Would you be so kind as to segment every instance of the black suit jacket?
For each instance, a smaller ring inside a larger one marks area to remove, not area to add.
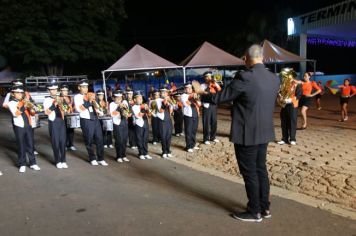
[[[233,101],[232,114],[232,122],[230,134],[230,141],[236,144],[248,146],[262,144],[275,140],[275,136],[273,120],[273,113],[275,108],[275,104],[280,84],[279,78],[274,74],[267,70],[263,64],[255,64],[252,68],[236,75],[235,79],[220,92],[215,94],[202,95],[202,101],[209,102],[209,101],[217,104],[226,102]]]

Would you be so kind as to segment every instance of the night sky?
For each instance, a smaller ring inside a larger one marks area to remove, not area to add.
[[[274,42],[295,53],[299,52],[298,38],[286,40],[286,18],[297,16],[339,2],[334,0],[287,0],[265,1],[250,0],[241,5],[239,1],[223,0],[210,2],[198,0],[184,1],[155,0],[149,1],[126,0],[126,10],[128,17],[121,32],[122,36],[120,41],[128,50],[137,43],[169,60],[178,63],[205,41],[208,41],[225,50],[238,56],[244,52],[240,49],[247,47],[250,43],[242,42],[238,50],[231,47],[231,39],[240,32],[246,32],[246,39],[249,31],[253,31],[259,27],[264,27],[267,31],[271,24],[278,28],[281,32]],[[342,56],[346,60],[351,60],[351,55],[355,55],[355,49],[325,46],[308,46],[308,58],[318,59],[318,70],[333,73],[356,72],[355,66],[349,65],[355,63],[343,63],[340,59],[332,63],[328,58],[337,58]],[[276,22],[265,26],[258,24],[246,24],[247,19],[254,15],[257,19],[264,16],[269,19],[274,18]]]

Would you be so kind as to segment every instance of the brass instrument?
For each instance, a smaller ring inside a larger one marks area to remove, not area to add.
[[[64,114],[70,113],[69,112],[70,107],[66,104],[63,102],[63,98],[59,97],[61,96],[56,96],[56,102],[60,110],[63,111]]]
[[[222,82],[223,76],[220,74],[214,74],[212,77],[212,81],[218,83],[219,84],[223,84],[223,80]]]
[[[36,105],[29,100],[27,99],[22,100],[24,101],[24,107],[29,110],[36,110]]]
[[[291,97],[295,92],[296,88],[294,80],[295,79],[297,75],[293,68],[283,68],[279,74],[281,81],[280,87],[277,99],[277,102],[283,109],[286,105],[286,99],[290,99]]]
[[[154,100],[153,100],[150,105],[149,112],[152,114],[156,114],[158,111],[157,102]]]
[[[125,104],[124,103],[120,103],[119,107],[122,112],[123,116],[127,118],[130,116],[130,111],[129,107]]]

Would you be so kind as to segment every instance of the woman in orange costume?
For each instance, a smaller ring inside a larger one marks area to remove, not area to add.
[[[303,121],[301,129],[306,129],[307,127],[307,111],[310,106],[311,106],[312,102],[312,97],[316,96],[317,94],[321,93],[321,90],[315,81],[310,81],[311,75],[312,75],[309,71],[304,74],[303,80],[305,81],[296,81],[296,83],[302,84],[302,96],[299,102],[299,107],[301,107],[301,112]],[[317,92],[311,93],[314,88]]]
[[[348,105],[349,99],[355,95],[356,94],[356,90],[355,86],[350,85],[350,79],[345,79],[343,85],[341,85],[339,86],[341,94],[340,95],[340,100],[341,114],[341,118],[339,121],[343,122],[348,120]]]

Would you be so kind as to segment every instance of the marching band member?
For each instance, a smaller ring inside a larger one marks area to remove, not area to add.
[[[129,136],[128,135],[129,140],[129,144],[130,148],[135,149],[137,149],[137,144],[135,130],[134,117],[132,116],[128,118],[128,122]],[[126,100],[129,105],[129,109],[132,110],[132,108],[135,104],[133,97],[133,92],[131,88],[127,87],[125,94],[126,96]]]
[[[107,114],[108,107],[107,106],[104,97],[104,90],[100,89],[96,92],[97,98],[97,102],[100,107],[100,110],[103,111],[103,115]],[[112,131],[108,131],[103,129],[103,138],[104,148],[113,148],[112,141]],[[102,121],[100,121],[102,126],[103,126]]]
[[[161,98],[160,97],[159,91],[155,90],[153,91],[152,92],[152,98],[149,103],[149,106],[152,111],[151,116],[152,134],[153,138],[152,142],[154,146],[155,145],[160,141],[159,122],[159,118],[157,116],[157,111],[158,113],[157,106],[157,100]]]
[[[296,75],[295,70],[288,68],[284,68],[280,74],[281,78],[281,82],[280,89],[277,100],[279,105],[281,106],[280,114],[282,133],[282,140],[276,143],[282,145],[288,143],[292,145],[296,145],[296,131],[297,125],[298,103],[302,95],[302,91],[301,86],[297,84],[295,79]]]
[[[100,123],[98,119],[97,111],[93,107],[95,103],[95,94],[91,93],[88,93],[88,89],[89,81],[86,79],[84,79],[79,82],[78,87],[80,93],[74,96],[74,102],[76,111],[79,112],[80,118],[80,124],[85,142],[86,148],[89,155],[89,160],[91,164],[95,166],[99,164],[104,166],[108,165],[104,159],[103,138],[102,133],[102,129]],[[95,138],[96,149],[97,159],[93,151],[92,145]]]
[[[141,93],[137,91],[134,96],[135,105],[132,108],[134,118],[136,139],[138,147],[139,155],[139,159],[143,160],[146,159],[152,159],[152,157],[148,155],[148,144],[147,146],[148,139],[148,135],[149,131],[148,126],[148,113],[149,109],[147,104],[143,104],[143,98]]]
[[[181,94],[176,94],[174,97],[175,101],[176,101],[174,106],[173,107],[174,111],[173,116],[174,122],[175,136],[179,137],[184,135],[183,132],[183,105],[181,101]]]
[[[199,120],[199,108],[201,104],[199,100],[197,98],[197,94],[193,93],[192,83],[187,83],[183,86],[185,87],[185,92],[181,97],[181,101],[183,105],[184,123],[185,134],[186,146],[186,150],[189,152],[193,152],[193,149],[200,149],[196,144],[196,134],[198,126]]]
[[[29,158],[30,168],[37,171],[41,169],[36,163],[36,159],[34,154],[33,137],[33,130],[31,126],[31,115],[35,114],[35,110],[29,110],[27,103],[29,101],[25,101],[23,97],[24,95],[24,89],[22,85],[18,86],[14,86],[12,89],[12,95],[7,105],[13,117],[13,126],[18,148],[18,158],[19,172],[23,174],[26,170],[26,152]]]
[[[2,106],[7,109],[8,109],[8,104],[10,100],[12,92],[8,92],[6,95]],[[34,101],[31,96],[29,92],[25,90],[25,87],[23,87],[24,89],[24,100],[28,101],[32,103],[34,103]],[[14,79],[16,80],[12,81],[12,86],[23,86],[23,81],[20,79]],[[34,143],[34,130],[33,128],[32,137]],[[38,155],[38,153],[34,147],[34,154],[37,155]],[[34,146],[34,144],[32,145]]]
[[[321,90],[314,81],[310,81],[311,75],[311,73],[307,72],[304,75],[304,81],[297,81],[296,79],[296,83],[301,84],[302,84],[302,96],[299,102],[299,107],[301,107],[301,112],[303,120],[303,123],[301,128],[302,130],[307,128],[307,111],[310,106],[312,102],[312,97],[313,97],[321,92]],[[317,92],[311,93],[314,88]]]
[[[68,168],[66,161],[66,133],[64,117],[63,102],[61,97],[57,97],[58,88],[58,84],[52,83],[48,85],[47,84],[47,88],[50,94],[51,95],[44,99],[43,105],[45,113],[48,117],[48,125],[54,157],[57,169]]]
[[[172,128],[171,115],[173,111],[172,103],[173,103],[168,95],[168,89],[164,87],[160,89],[161,97],[162,98],[156,99],[158,113],[157,111],[158,124],[158,128],[160,135],[161,139],[162,151],[162,157],[165,158],[172,157],[171,150],[170,151],[171,142]]]
[[[220,141],[216,139],[217,125],[217,105],[210,103],[203,103],[202,113],[203,135],[203,140],[204,144],[209,145],[211,145],[209,141],[218,142]],[[219,91],[221,91],[221,88],[219,84],[215,82],[212,78],[212,74],[209,70],[203,74],[205,81],[206,82],[201,85],[201,89],[210,93],[214,94]]]
[[[348,107],[349,99],[355,95],[356,95],[356,89],[355,87],[350,85],[350,79],[345,79],[343,85],[338,86],[341,91],[340,98],[341,117],[341,118],[339,121],[343,122],[348,120]]]
[[[63,101],[64,106],[68,107],[67,108],[67,112],[72,114],[73,110],[73,99],[68,95],[69,89],[68,85],[64,84],[63,83],[60,87],[60,95]],[[68,127],[66,122],[65,121],[66,129],[66,148],[69,149],[73,151],[77,150],[73,144],[74,136],[74,128],[72,128]]]
[[[110,115],[112,116],[114,125],[114,130],[115,144],[117,159],[118,162],[129,162],[129,160],[126,156],[126,147],[128,136],[128,123],[127,119],[130,114],[129,110],[129,106],[126,100],[123,100],[123,93],[120,91],[116,91],[113,93],[114,101],[110,103],[109,109],[110,111]]]

